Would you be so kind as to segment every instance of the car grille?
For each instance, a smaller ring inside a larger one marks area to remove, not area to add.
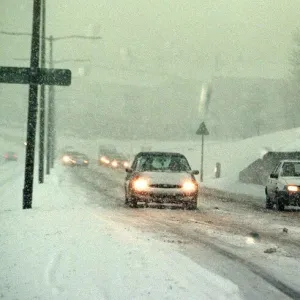
[[[167,184],[150,184],[150,187],[155,188],[171,188],[169,189],[174,188],[181,188],[181,185]]]

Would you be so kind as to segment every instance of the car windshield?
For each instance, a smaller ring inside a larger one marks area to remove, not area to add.
[[[148,155],[144,155],[138,158],[136,164],[136,169],[139,171],[148,171],[173,172],[186,172],[191,170],[187,160],[184,156],[177,155],[163,154],[158,154],[154,155],[150,154]]]
[[[300,162],[285,162],[282,167],[281,177],[300,177]]]
[[[87,156],[83,154],[75,154],[71,156],[75,157],[73,158],[80,159],[87,159]]]

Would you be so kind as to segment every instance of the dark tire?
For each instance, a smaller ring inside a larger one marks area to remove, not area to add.
[[[193,202],[195,203],[191,203],[189,206],[188,204],[188,210],[196,210],[197,208],[197,202]]]
[[[136,198],[131,197],[127,199],[129,200],[128,201],[129,205],[133,208],[137,208],[138,207],[137,202],[138,202]]]
[[[282,199],[281,198],[277,198],[276,201],[276,209],[279,211],[284,211],[285,207]]]
[[[274,204],[272,202],[268,194],[266,192],[266,201],[265,208],[268,209],[273,209]]]

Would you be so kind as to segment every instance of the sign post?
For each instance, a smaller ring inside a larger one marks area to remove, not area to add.
[[[204,122],[202,122],[199,127],[196,133],[197,135],[201,135],[202,137],[201,154],[201,163],[200,178],[200,182],[203,182],[203,172],[204,154],[204,136],[209,134],[208,130]]]
[[[38,96],[38,85],[71,85],[71,70],[60,70],[39,68],[40,42],[40,27],[41,5],[41,0],[34,0],[33,11],[33,24],[31,50],[30,68],[0,67],[0,83],[25,84],[29,84],[28,114],[27,123],[27,139],[25,169],[25,176],[23,192],[23,209],[28,209],[32,208],[32,198],[33,188],[34,168],[35,148],[37,113],[38,104],[37,100]]]

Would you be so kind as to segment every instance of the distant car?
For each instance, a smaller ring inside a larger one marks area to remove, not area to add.
[[[65,166],[82,166],[87,167],[89,164],[89,160],[87,156],[87,155],[84,154],[79,152],[74,151],[71,151],[64,153],[61,158],[62,164]]]
[[[98,157],[98,164],[116,169],[124,169],[128,167],[129,167],[129,159],[123,154],[118,152],[114,146],[108,146],[110,145],[99,148]]]
[[[270,175],[267,182],[265,189],[266,201],[266,208],[271,209],[276,206],[277,210],[282,211],[285,209],[285,206],[300,206],[300,160],[281,160],[277,165]]]
[[[110,158],[110,162],[109,166],[115,169],[125,169],[129,167],[130,163],[129,164],[129,159],[124,155],[120,153],[115,153],[115,155],[112,155]]]
[[[146,208],[149,204],[153,204],[161,206],[175,206],[190,209],[196,209],[199,187],[194,175],[198,175],[200,171],[192,170],[185,156],[179,153],[165,152],[140,152],[135,157],[131,167],[126,169],[127,174],[124,185],[125,191],[125,204],[129,204],[130,206],[137,207],[139,203],[145,204]]]
[[[11,151],[9,151],[5,153],[4,156],[5,161],[17,161],[18,159],[18,157],[16,153]]]

